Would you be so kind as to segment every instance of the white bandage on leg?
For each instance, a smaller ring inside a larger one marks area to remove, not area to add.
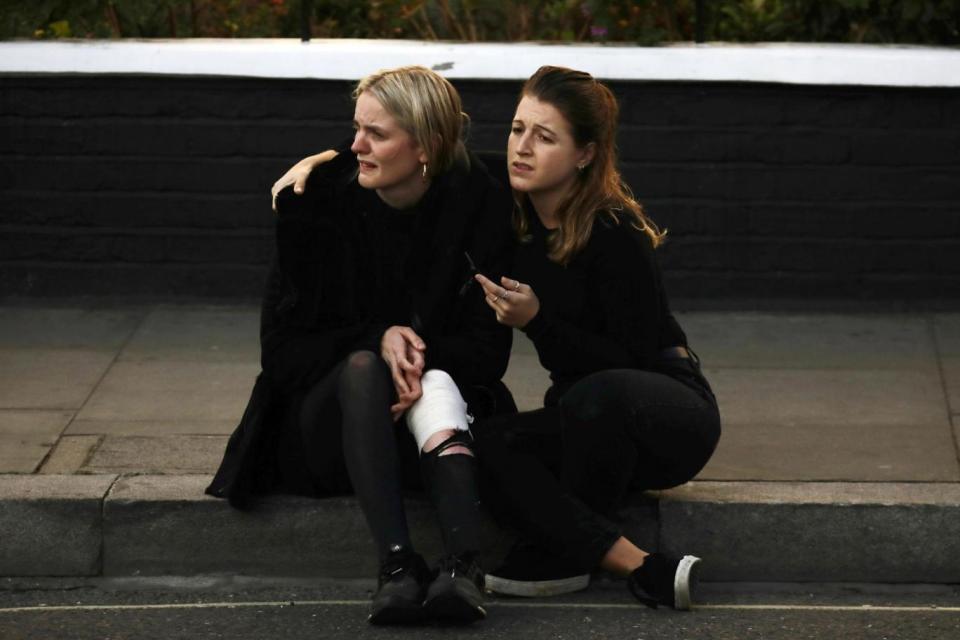
[[[467,405],[451,376],[442,370],[432,369],[423,374],[421,379],[422,395],[406,412],[407,426],[417,442],[418,450],[422,452],[423,448],[430,437],[441,431],[452,429],[462,431],[468,430],[472,418],[467,412]]]

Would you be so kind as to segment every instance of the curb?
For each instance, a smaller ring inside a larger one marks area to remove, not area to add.
[[[376,573],[374,546],[354,497],[317,500],[290,496],[267,497],[254,511],[240,512],[202,493],[210,475],[2,475],[0,482],[0,576],[97,576],[231,574],[368,578]],[[711,581],[790,582],[897,582],[960,583],[960,483],[722,482],[693,482],[672,490],[639,495],[619,512],[626,535],[643,547],[704,557],[703,579]],[[416,545],[431,560],[439,555],[440,543],[430,506],[421,498],[407,498],[408,519]],[[486,566],[494,566],[510,544],[513,535],[485,524]]]

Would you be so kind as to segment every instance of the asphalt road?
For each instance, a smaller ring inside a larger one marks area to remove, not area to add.
[[[137,639],[281,639],[451,638],[516,638],[531,639],[625,638],[651,640],[671,638],[790,639],[805,638],[955,640],[960,637],[960,587],[848,585],[704,585],[701,605],[689,613],[648,609],[634,603],[620,584],[601,584],[569,597],[543,600],[490,599],[488,619],[469,628],[418,627],[412,628],[373,628],[366,623],[367,602],[372,584],[366,581],[269,580],[222,577],[201,578],[60,580],[4,579],[0,584],[0,639],[5,640],[38,639],[102,640]]]

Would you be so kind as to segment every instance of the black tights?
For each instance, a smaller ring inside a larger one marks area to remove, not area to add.
[[[442,443],[435,449],[418,457],[415,443],[406,428],[393,422],[389,409],[395,398],[394,386],[386,363],[372,351],[358,351],[353,353],[307,393],[302,404],[298,421],[303,448],[302,457],[312,485],[322,494],[355,493],[375,539],[381,560],[394,548],[413,549],[405,513],[402,492],[403,486],[416,486],[421,478],[436,508],[447,553],[459,555],[475,552],[478,547],[479,510],[475,459],[470,455],[442,451],[450,443],[469,447],[469,441]]]

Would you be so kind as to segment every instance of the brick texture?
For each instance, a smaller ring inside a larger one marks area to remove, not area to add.
[[[690,299],[799,298],[885,300],[960,300],[960,90],[680,83],[612,82],[621,103],[620,155],[623,174],[652,217],[671,234],[660,255],[671,295]],[[162,77],[5,76],[0,85],[0,295],[113,295],[230,298],[258,298],[272,249],[269,185],[294,161],[350,136],[351,84],[333,81]],[[475,149],[503,150],[519,82],[456,81],[472,119],[470,142]]]

